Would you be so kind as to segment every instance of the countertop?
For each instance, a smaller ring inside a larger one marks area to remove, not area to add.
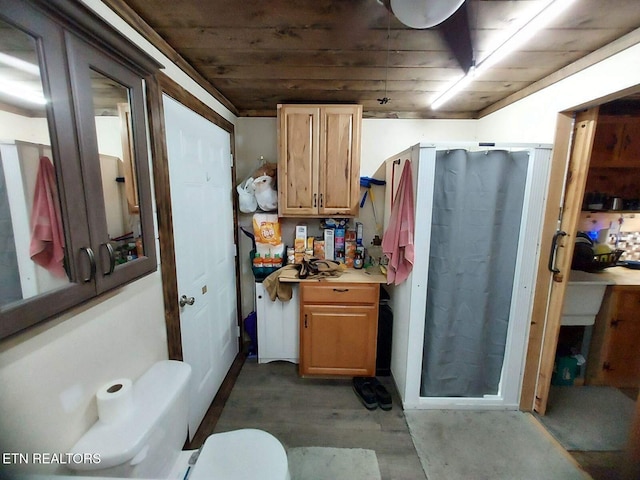
[[[569,283],[596,284],[618,285],[625,286],[640,286],[640,271],[619,266],[607,268],[600,272],[594,273],[572,270],[569,277]]]
[[[344,270],[340,276],[334,277],[326,277],[305,279],[289,276],[281,276],[279,281],[287,283],[295,283],[324,282],[330,282],[334,283],[338,282],[349,283],[374,283],[387,284],[386,276],[381,273],[374,268],[369,268],[369,270],[348,268]]]

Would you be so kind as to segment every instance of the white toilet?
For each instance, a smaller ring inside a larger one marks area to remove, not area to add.
[[[282,444],[269,433],[255,429],[245,429],[211,435],[205,442],[194,465],[188,464],[195,451],[181,451],[187,435],[188,403],[188,389],[191,367],[183,362],[163,361],[155,364],[133,384],[133,409],[129,416],[118,423],[108,424],[98,420],[71,449],[71,454],[99,454],[101,462],[74,463],[69,465],[81,475],[122,478],[213,480],[244,480],[249,479],[274,480],[290,480],[287,457]]]

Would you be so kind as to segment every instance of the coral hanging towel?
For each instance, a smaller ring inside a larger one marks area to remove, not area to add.
[[[66,275],[63,267],[64,251],[64,238],[59,208],[56,179],[53,165],[48,157],[42,156],[40,160],[36,181],[31,218],[31,227],[32,231],[30,247],[30,256],[33,261],[45,268],[58,278]]]
[[[408,159],[404,164],[397,192],[393,203],[388,227],[383,236],[382,249],[389,259],[387,271],[387,284],[393,283],[397,285],[403,282],[410,275],[414,261],[414,231],[415,219],[413,185],[411,163]]]

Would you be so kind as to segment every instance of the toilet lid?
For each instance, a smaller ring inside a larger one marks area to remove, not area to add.
[[[287,480],[289,476],[287,456],[282,444],[271,434],[257,429],[242,429],[229,432],[214,434],[208,437],[196,462],[189,476],[189,480],[244,480],[248,479],[275,480]]]

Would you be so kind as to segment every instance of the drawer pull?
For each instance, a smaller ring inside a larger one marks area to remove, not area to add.
[[[347,289],[342,289],[334,288],[333,291],[338,292],[347,292],[349,291],[348,287]]]
[[[308,328],[308,316],[309,315],[305,314],[304,325],[305,328]]]

